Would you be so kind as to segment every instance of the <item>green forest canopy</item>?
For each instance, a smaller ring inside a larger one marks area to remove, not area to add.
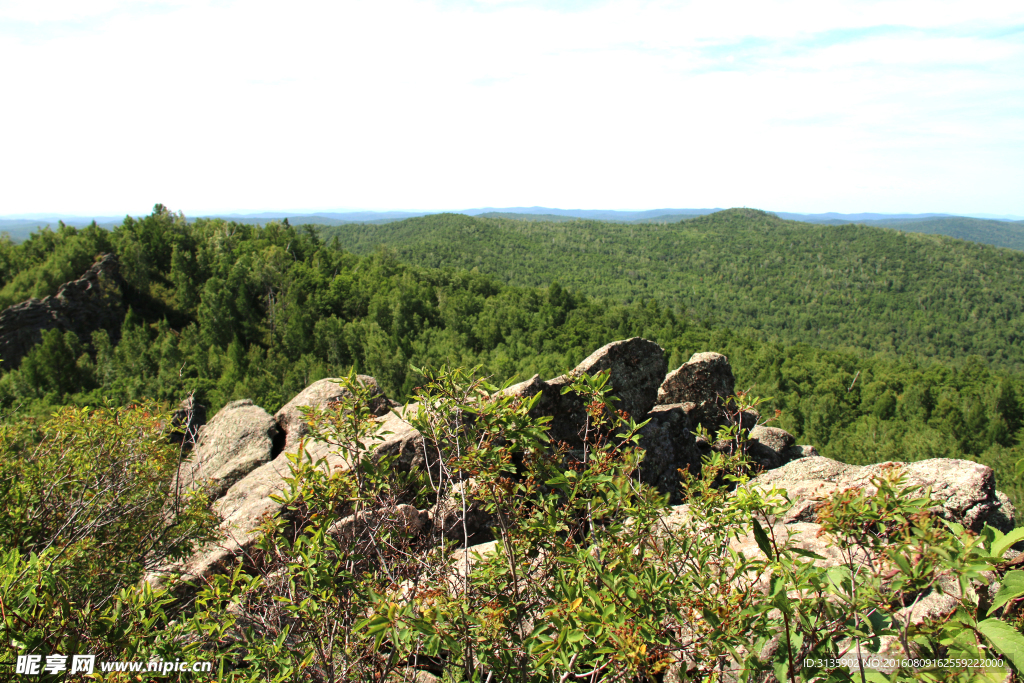
[[[1003,368],[1024,369],[1024,253],[941,237],[860,226],[829,226],[786,221],[759,210],[733,209],[666,225],[650,224],[625,225],[593,221],[550,223],[476,218],[453,214],[427,216],[379,226],[351,225],[320,229],[326,240],[336,236],[352,251],[367,254],[383,244],[394,248],[402,261],[424,266],[475,269],[517,286],[544,286],[554,281],[591,296],[629,302],[653,299],[682,315],[709,321],[710,325],[757,331],[784,344],[804,343],[831,348],[854,348],[899,355],[954,359],[975,355]]]
[[[60,404],[126,403],[150,397],[173,404],[192,391],[214,411],[232,399],[249,398],[273,412],[309,383],[353,369],[376,376],[394,398],[405,398],[421,379],[410,367],[478,366],[494,380],[560,375],[606,342],[640,335],[662,344],[674,369],[696,351],[715,350],[730,356],[740,387],[751,388],[783,413],[778,424],[830,457],[854,463],[946,457],[972,457],[996,468],[1001,487],[1020,503],[1024,492],[1010,474],[1010,464],[1021,455],[1021,254],[939,238],[872,229],[794,224],[760,212],[729,211],[669,226],[626,226],[587,222],[550,224],[435,216],[384,226],[327,232],[275,223],[260,227],[213,219],[189,221],[159,205],[150,216],[126,221],[111,233],[99,228],[42,230],[20,245],[0,241],[0,294],[6,303],[54,293],[57,284],[80,275],[102,250],[119,254],[132,308],[119,334],[96,333],[86,340],[51,330],[16,369],[0,375],[0,402],[11,419],[46,414]],[[386,234],[400,254],[376,247]]]

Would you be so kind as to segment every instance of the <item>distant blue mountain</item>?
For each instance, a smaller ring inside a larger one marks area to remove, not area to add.
[[[839,221],[846,222],[903,219],[921,219],[945,217],[953,216],[953,214],[939,213],[905,214],[860,213],[846,214],[831,212],[819,214],[805,214],[781,212],[773,212],[780,218],[805,222],[818,222]]]

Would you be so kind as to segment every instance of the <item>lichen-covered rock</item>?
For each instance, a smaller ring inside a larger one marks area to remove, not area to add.
[[[762,425],[758,425],[751,430],[749,434],[750,438],[756,440],[763,445],[777,452],[782,452],[795,444],[795,438],[786,431],[779,428]]]
[[[657,393],[657,404],[694,403],[694,408],[690,411],[692,420],[695,424],[699,423],[712,432],[723,422],[721,407],[726,398],[735,393],[735,380],[727,356],[712,352],[694,353],[689,361],[670,373],[665,378]]]
[[[191,456],[183,465],[179,473],[179,481],[184,485],[193,487],[200,486],[205,487],[213,499],[221,497],[231,486],[275,456],[275,442],[281,434],[275,421],[268,413],[248,399],[228,403],[204,426],[199,430],[199,436]]]
[[[784,462],[787,463],[798,459],[810,457],[820,457],[820,455],[814,447],[810,445],[793,445],[788,448],[782,453]]]
[[[609,343],[594,352],[578,365],[565,378],[587,374],[592,375],[610,369],[609,383],[613,390],[612,395],[618,398],[615,409],[624,411],[635,418],[647,414],[657,402],[659,388],[664,380],[667,369],[667,360],[661,347],[654,342],[637,337]],[[550,384],[563,378],[555,378]]]
[[[997,490],[995,493],[999,507],[990,514],[990,519],[988,523],[995,528],[1003,530],[1016,528],[1017,513],[1015,507],[1006,495],[1002,492]]]
[[[749,431],[748,454],[752,460],[765,469],[773,469],[779,467],[787,462],[788,449],[795,443],[795,438],[787,432],[779,428],[758,425]]]

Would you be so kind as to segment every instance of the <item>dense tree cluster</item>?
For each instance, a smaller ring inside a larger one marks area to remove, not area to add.
[[[974,354],[1006,368],[1024,369],[1024,253],[944,237],[862,226],[817,225],[783,220],[771,214],[749,209],[732,209],[671,224],[620,224],[584,220],[554,223],[488,219],[452,214],[431,215],[382,226],[353,225],[322,228],[324,236],[339,236],[348,249],[364,254],[384,243],[396,249],[402,261],[429,267],[460,267],[492,274],[513,285],[542,286],[555,281],[589,295],[627,302],[653,298],[679,312],[733,328],[753,331],[786,344],[805,342],[819,347],[864,349],[892,354],[954,359]]]
[[[98,228],[43,230],[21,244],[0,243],[0,289],[9,302],[54,293],[59,283],[82,275],[99,251],[117,251],[128,286],[125,298],[131,307],[119,336],[99,331],[88,338],[50,330],[15,370],[0,376],[0,404],[17,416],[48,414],[58,405],[124,404],[150,398],[174,404],[190,391],[214,411],[232,399],[249,398],[272,412],[313,381],[353,369],[377,377],[391,396],[403,400],[423,381],[412,367],[477,366],[493,380],[557,376],[607,342],[639,335],[662,344],[674,369],[697,351],[717,350],[730,356],[740,387],[772,399],[767,405],[782,411],[778,424],[830,457],[857,463],[949,456],[977,458],[998,469],[1000,485],[1018,502],[1024,497],[1008,466],[1020,456],[1022,375],[1017,372],[1022,301],[1020,255],[936,238],[792,224],[762,213],[725,212],[671,226],[613,226],[616,231],[640,230],[631,240],[615,237],[609,225],[591,222],[544,224],[436,216],[385,226],[400,252],[377,247],[370,226],[337,236],[275,222],[259,227],[206,218],[190,222],[159,205],[150,216],[127,220],[111,233]],[[523,287],[472,270],[406,265],[400,259],[491,270]],[[705,323],[709,317],[734,323],[733,330]],[[553,243],[568,259],[551,257]],[[691,311],[708,313],[700,323]]]

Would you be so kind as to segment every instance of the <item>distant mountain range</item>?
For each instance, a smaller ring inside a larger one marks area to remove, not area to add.
[[[1024,217],[983,214],[968,217],[939,213],[902,214],[864,213],[845,214],[832,212],[816,214],[773,212],[782,219],[829,225],[856,224],[897,229],[902,231],[942,235],[1024,251]],[[642,211],[588,210],[568,210],[534,206],[502,208],[487,207],[448,212],[480,217],[532,221],[563,222],[583,219],[627,223],[672,223],[721,211],[721,208],[687,209],[659,209]],[[203,217],[228,219],[242,223],[260,224],[287,219],[293,225],[309,224],[334,226],[352,223],[384,224],[442,212],[370,211],[322,212],[305,214],[292,212],[265,212],[246,214],[217,214]],[[124,221],[122,217],[106,216],[83,216],[39,213],[0,217],[0,232],[7,232],[15,242],[25,239],[37,228],[47,226],[55,228],[60,221],[80,228],[94,221],[102,227],[112,228]]]

